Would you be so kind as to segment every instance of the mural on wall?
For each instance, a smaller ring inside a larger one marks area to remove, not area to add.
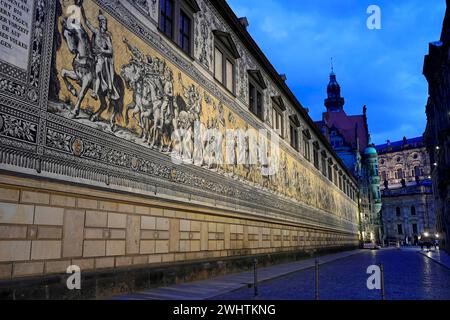
[[[168,155],[175,153],[181,155],[180,162],[202,167],[233,179],[338,215],[347,212],[348,221],[354,219],[354,204],[329,185],[320,174],[282,150],[275,161],[277,169],[274,175],[263,174],[266,163],[260,160],[270,153],[271,148],[265,149],[258,145],[265,141],[257,135],[247,134],[252,128],[230,108],[176,66],[160,52],[154,49],[91,1],[62,1],[62,14],[58,19],[58,32],[62,39],[56,54],[55,64],[60,88],[55,100],[49,106],[49,112],[53,113],[149,149]],[[88,145],[78,141],[78,145],[71,146],[81,156],[91,152]],[[57,143],[65,138],[49,133],[48,144]],[[79,12],[79,21],[70,15]],[[228,130],[235,130],[236,134],[229,136]],[[133,159],[133,167],[138,167],[138,163]],[[205,58],[204,62],[211,62],[210,58]]]

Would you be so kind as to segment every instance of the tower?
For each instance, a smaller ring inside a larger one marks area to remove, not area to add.
[[[327,109],[327,112],[339,112],[343,110],[343,107],[345,103],[345,101],[343,97],[341,97],[341,89],[339,83],[337,82],[336,75],[333,69],[330,74],[330,80],[327,89],[327,93],[328,97],[325,101],[325,105]]]
[[[380,181],[378,165],[378,153],[373,145],[369,145],[364,152],[364,156],[366,163],[368,183],[368,187],[369,197],[372,208],[371,207],[369,228],[373,230],[368,230],[373,236],[373,240],[376,242],[380,242],[382,240],[381,219],[380,215],[382,204],[381,200],[380,185]]]

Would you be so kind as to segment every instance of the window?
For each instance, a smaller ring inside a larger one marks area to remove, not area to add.
[[[298,129],[300,126],[300,122],[296,114],[294,114],[289,117],[290,119],[289,133],[290,143],[293,148],[298,151],[299,151],[299,141],[298,134],[299,136]]]
[[[168,37],[173,38],[174,11],[174,1],[172,0],[160,0],[160,27],[161,31],[168,36]]]
[[[304,156],[309,162],[310,160],[310,144],[309,140],[305,135],[303,138],[304,151],[303,149]]]
[[[382,181],[387,181],[387,175],[385,171],[384,171],[381,173]]]
[[[189,55],[192,55],[193,33],[193,15],[200,10],[195,0],[160,0],[159,24],[159,28],[161,32],[173,41],[185,52]]]
[[[272,126],[275,131],[282,137],[284,136],[284,121],[283,112],[285,109],[283,105],[281,100],[278,98],[274,97],[272,100]]]
[[[297,128],[292,122],[290,125],[290,142],[292,147],[297,150],[299,149],[298,136]]]
[[[313,156],[313,162],[316,169],[320,170],[319,161],[319,149],[317,143],[317,142],[314,143]]]
[[[322,153],[321,162],[321,167],[322,173],[326,178],[327,174],[327,157],[325,153]]]
[[[418,228],[417,224],[412,224],[413,233],[417,235],[418,233]]]
[[[234,94],[235,92],[235,60],[240,57],[235,45],[230,35],[227,33],[220,31],[216,30],[212,32],[215,34],[214,74],[215,78],[229,91]]]
[[[416,215],[416,210],[415,206],[412,206],[411,209],[411,215],[414,216]]]
[[[397,231],[399,235],[402,235],[403,233],[403,229],[402,224],[398,224],[397,227]]]
[[[234,66],[232,62],[228,59],[226,59],[225,70],[226,70],[225,85],[227,89],[231,92],[234,92]]]
[[[180,12],[180,24],[179,22],[180,30],[180,35],[179,44],[182,49],[187,53],[190,54],[191,50],[191,20],[189,16],[182,10]]]
[[[333,178],[333,167],[331,162],[329,160],[328,165],[328,178],[332,183],[334,179]]]
[[[400,168],[396,170],[395,174],[395,178],[398,179],[403,179],[404,177],[403,172],[404,171]]]
[[[214,71],[215,77],[216,79],[222,82],[223,78],[223,55],[221,51],[217,48],[215,48],[215,73]]]
[[[273,109],[273,129],[281,136],[282,136],[283,128],[283,116],[281,111],[275,107]]]
[[[263,91],[267,88],[263,78],[261,74],[258,70],[251,70],[247,73],[249,73],[249,105],[250,111],[263,121],[264,121],[264,108]]]
[[[400,207],[397,207],[396,210],[396,216],[399,217],[401,216],[401,211]]]
[[[418,177],[422,176],[422,171],[420,167],[416,166],[414,168],[414,177]]]

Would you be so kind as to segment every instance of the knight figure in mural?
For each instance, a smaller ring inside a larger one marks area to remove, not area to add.
[[[88,91],[92,90],[91,94],[93,98],[100,101],[100,108],[91,117],[92,122],[99,120],[100,116],[107,108],[112,109],[110,121],[111,130],[114,131],[116,126],[116,117],[122,113],[124,88],[122,79],[115,72],[113,58],[113,46],[111,36],[108,30],[107,19],[100,10],[98,17],[99,28],[96,28],[87,18],[83,6],[83,0],[75,0],[75,7],[79,8],[83,22],[79,19],[67,18],[62,18],[62,35],[67,45],[69,50],[74,56],[72,64],[73,70],[62,69],[61,75],[68,90],[77,100],[70,116],[73,118],[78,118],[80,112],[82,103]],[[91,39],[84,26],[85,25],[93,35]],[[71,81],[75,82],[80,88],[78,92]]]
[[[115,71],[114,67],[112,37],[108,30],[108,25],[107,20],[101,11],[99,11],[98,20],[99,26],[98,28],[93,25],[86,16],[84,8],[81,6],[81,11],[84,22],[93,35],[91,40],[92,44],[92,50],[94,55],[95,67],[95,78],[92,95],[93,99],[97,99],[101,88],[102,92],[106,91],[110,100],[119,100],[119,94],[114,83],[114,77]]]

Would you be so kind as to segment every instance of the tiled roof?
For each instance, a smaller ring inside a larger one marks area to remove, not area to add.
[[[404,140],[397,141],[384,144],[376,146],[378,153],[383,153],[394,152],[399,151],[403,149],[409,149],[420,148],[425,146],[424,144],[423,137],[415,137],[417,138],[406,139],[406,144],[405,146]]]
[[[364,115],[358,115],[348,116],[344,110],[337,112],[328,112],[324,113],[323,118],[326,121],[319,121],[315,124],[320,128],[325,125],[329,128],[334,127],[339,130],[339,133],[342,134],[346,142],[356,148],[356,141],[355,130],[357,127],[357,134],[359,138],[359,144],[360,150],[364,150],[367,146],[369,142],[366,133],[366,127],[365,122]]]

